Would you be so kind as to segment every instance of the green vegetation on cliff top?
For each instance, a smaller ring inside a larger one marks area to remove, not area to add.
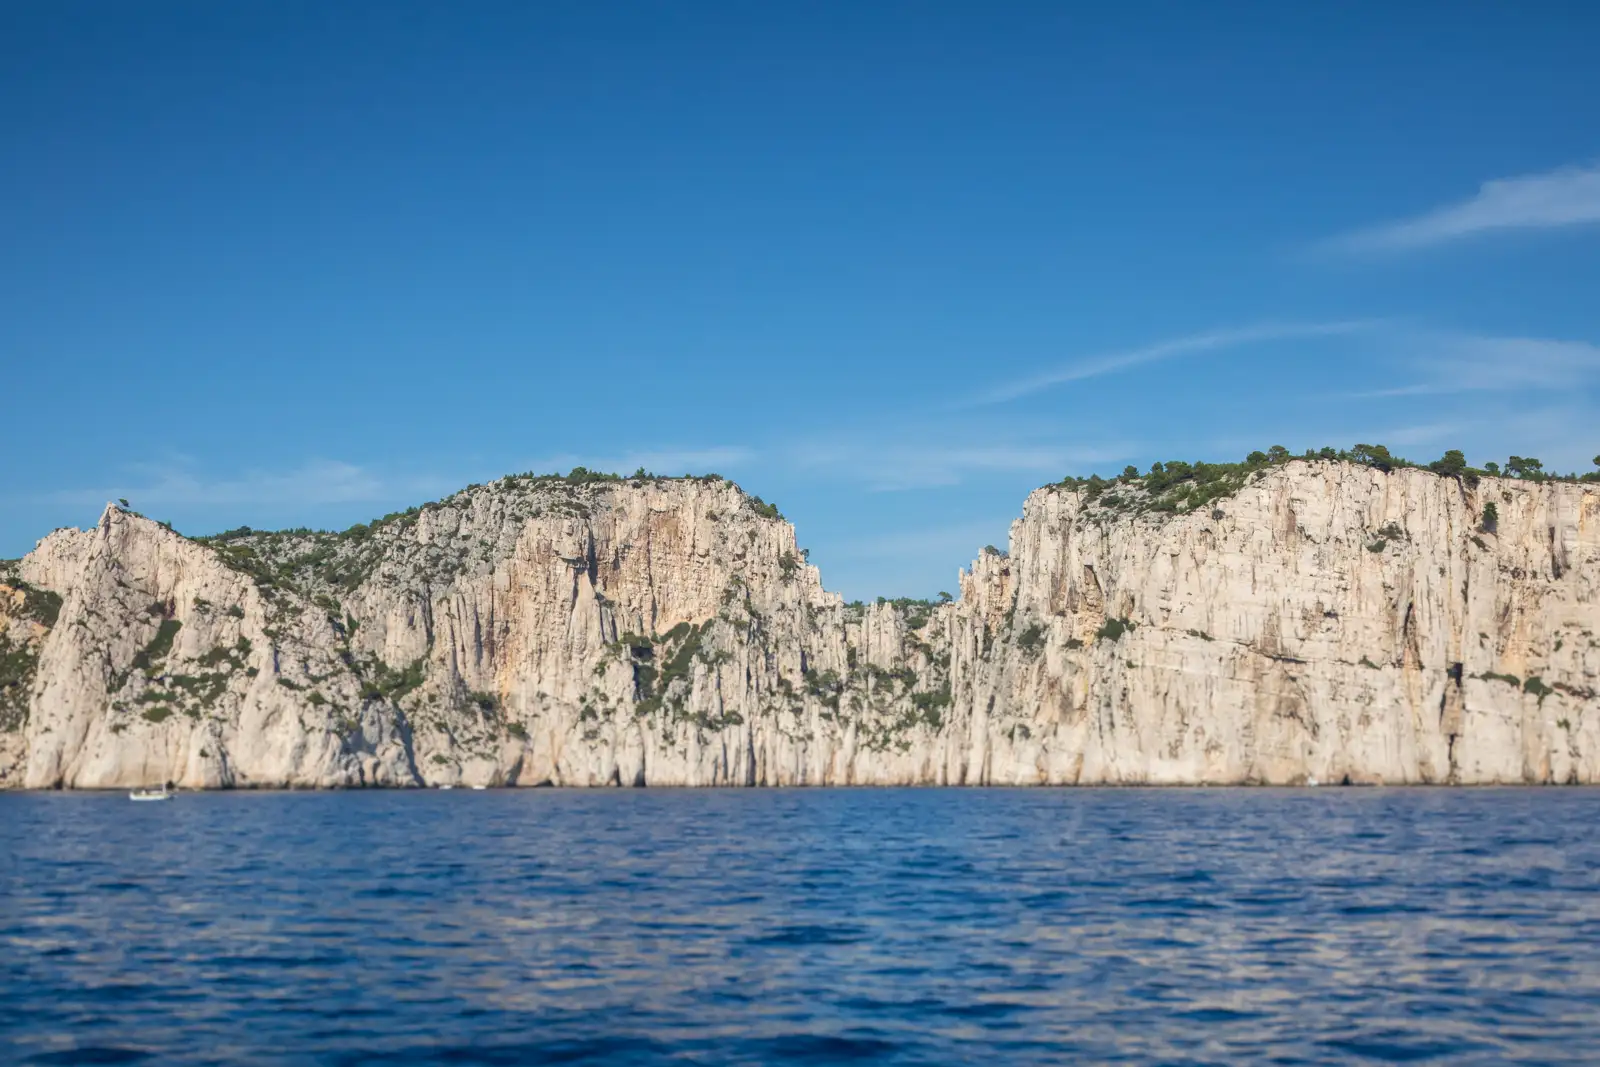
[[[229,529],[216,534],[196,536],[193,540],[209,543],[220,543],[268,535],[333,538],[358,543],[365,541],[384,528],[411,526],[423,511],[460,502],[486,486],[474,483],[440,501],[433,501],[388,514],[367,523],[359,523],[340,531],[319,530],[303,527],[273,531],[259,530],[246,526]],[[709,484],[727,481],[722,475],[714,473],[702,475],[661,476],[640,468],[631,475],[592,471],[580,466],[563,475],[558,473],[540,474],[532,472],[507,475],[488,485],[509,488],[572,490],[591,487],[627,484],[634,486],[682,481]],[[776,506],[767,504],[757,495],[748,498],[755,513],[772,518],[782,518]]]
[[[1251,477],[1294,460],[1344,462],[1387,472],[1404,469],[1418,469],[1457,479],[1472,488],[1484,477],[1503,477],[1532,482],[1600,482],[1600,471],[1563,474],[1545,470],[1539,459],[1511,455],[1504,467],[1492,461],[1480,468],[1469,466],[1460,450],[1447,450],[1441,458],[1423,465],[1395,455],[1384,445],[1358,444],[1348,451],[1325,447],[1294,454],[1281,445],[1250,453],[1243,461],[1228,463],[1174,460],[1154,463],[1145,475],[1131,465],[1112,480],[1094,474],[1086,478],[1069,476],[1056,485],[1084,490],[1088,501],[1112,510],[1132,509],[1159,512],[1192,511],[1230,496],[1244,486]]]
[[[1319,448],[1297,454],[1280,445],[1253,452],[1240,462],[1170,461],[1154,463],[1144,475],[1131,465],[1113,478],[1068,476],[1055,485],[1086,489],[1092,501],[1111,493],[1106,503],[1114,505],[1119,487],[1141,490],[1147,498],[1168,498],[1148,503],[1151,510],[1181,510],[1180,497],[1191,508],[1225,497],[1240,488],[1251,475],[1297,459],[1347,462],[1386,472],[1402,469],[1424,469],[1474,485],[1483,477],[1504,477],[1533,482],[1600,482],[1600,470],[1583,473],[1546,471],[1538,458],[1512,456],[1503,464],[1488,461],[1481,467],[1469,466],[1460,450],[1447,450],[1441,458],[1428,463],[1415,462],[1393,454],[1385,445],[1356,444],[1352,449]],[[426,510],[457,503],[486,486],[475,483],[440,501],[425,503],[338,531],[299,528],[265,531],[243,526],[191,539],[216,545],[266,536],[311,538],[361,544],[385,529],[409,527]],[[573,489],[686,481],[713,483],[728,481],[720,474],[665,476],[639,469],[630,475],[595,471],[579,466],[564,474],[530,472],[505,476],[487,487]],[[782,511],[755,494],[745,497],[752,512],[765,518],[783,520]]]
[[[512,474],[487,485],[473,484],[439,502],[429,502],[336,532],[303,528],[266,532],[243,527],[193,539],[212,546],[230,567],[251,576],[269,596],[281,589],[299,590],[337,617],[338,600],[373,576],[401,535],[429,510],[447,507],[474,509],[485,505],[484,491],[495,494],[486,504],[514,518],[536,518],[545,512],[585,519],[610,487],[690,481],[710,484],[727,481],[719,474],[665,477],[640,469],[629,476],[577,467],[566,474]],[[1069,476],[1055,485],[1084,491],[1088,502],[1104,513],[1187,513],[1210,506],[1215,520],[1225,515],[1216,505],[1242,488],[1255,476],[1294,460],[1350,463],[1385,472],[1421,468],[1472,486],[1486,476],[1533,482],[1600,482],[1600,470],[1583,474],[1548,472],[1538,458],[1511,456],[1503,466],[1495,461],[1473,468],[1460,450],[1447,450],[1441,458],[1423,465],[1395,455],[1384,445],[1358,444],[1350,449],[1321,448],[1297,454],[1277,445],[1236,462],[1172,461],[1154,463],[1145,474],[1130,465],[1113,478]],[[463,571],[489,560],[498,547],[482,537],[474,542],[408,546],[410,561],[435,580],[448,581]],[[784,518],[776,506],[748,494],[743,503],[753,514],[773,521]],[[800,560],[786,557],[783,566],[787,576],[797,571]],[[1486,507],[1483,529],[1493,533],[1495,514]],[[49,605],[39,603],[40,614],[48,614]]]

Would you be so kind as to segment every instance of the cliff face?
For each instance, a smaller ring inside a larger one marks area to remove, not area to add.
[[[1225,499],[1183,514],[1141,509],[1137,485],[1092,501],[1084,490],[1053,486],[1032,493],[1012,531],[1010,555],[980,555],[954,603],[846,605],[826,591],[777,514],[720,479],[609,481],[509,478],[344,534],[242,532],[197,542],[112,506],[93,530],[55,532],[0,578],[0,785],[123,788],[168,780],[195,787],[475,784],[659,785],[1423,782],[1596,782],[1600,766],[1600,491],[1590,486],[1486,479],[1474,487],[1414,469],[1386,474],[1345,463],[1296,461],[1259,472]],[[1477,528],[1489,501],[1500,513],[1494,533]]]
[[[1082,494],[1045,489],[1028,498],[1009,561],[981,561],[963,596],[1015,611],[1004,654],[956,671],[974,685],[966,706],[1002,708],[1023,721],[1025,741],[989,725],[988,777],[998,781],[1159,782],[1593,782],[1600,770],[1600,598],[1600,492],[1584,486],[1485,480],[1474,488],[1416,469],[1388,474],[1336,462],[1295,462],[1267,473],[1216,506],[1178,518],[1117,519],[1084,507]],[[1495,534],[1477,529],[1485,504],[1493,501],[1500,516]],[[1025,619],[1043,630],[1035,652],[1018,639]],[[1117,640],[1099,637],[1108,618],[1133,624]]]

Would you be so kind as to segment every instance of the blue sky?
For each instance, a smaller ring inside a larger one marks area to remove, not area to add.
[[[1463,447],[1474,462],[1531,453],[1562,469],[1586,469],[1600,442],[1600,67],[1592,61],[1600,10],[1573,4],[440,4],[392,3],[13,3],[0,10],[0,556],[19,556],[53,526],[89,524],[113,496],[197,534],[237,524],[344,526],[512,471],[589,467],[725,473],[783,508],[830,586],[850,596],[934,594],[988,541],[1000,545],[1028,490],[1049,480],[1173,458],[1234,459],[1257,447],[1381,442],[1416,459]]]

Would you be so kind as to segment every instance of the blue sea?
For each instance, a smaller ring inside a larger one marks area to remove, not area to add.
[[[123,794],[0,794],[0,1061],[31,1064],[1060,1064],[1600,1063],[1600,790],[786,790],[780,791],[501,791],[185,794],[167,803],[133,804]]]

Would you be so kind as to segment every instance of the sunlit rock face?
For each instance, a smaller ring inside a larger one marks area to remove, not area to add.
[[[0,575],[0,785],[31,788],[420,786],[441,784],[630,785],[1385,783],[1594,782],[1600,775],[1600,491],[1594,486],[1485,479],[1474,485],[1415,469],[1388,473],[1336,461],[1294,461],[1255,472],[1228,496],[1192,510],[1157,511],[1136,483],[1092,500],[1081,487],[1036,490],[1012,528],[1009,555],[986,550],[962,576],[956,602],[847,605],[826,591],[778,513],[722,479],[509,478],[340,534],[242,532],[197,542],[114,506],[93,529],[56,531]],[[1483,530],[1484,505],[1493,502],[1499,522]]]

